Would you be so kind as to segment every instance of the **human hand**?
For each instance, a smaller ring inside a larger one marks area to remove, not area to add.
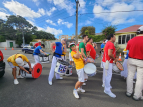
[[[26,72],[29,74],[29,72],[27,70]]]
[[[32,68],[31,68],[28,70],[32,72]]]

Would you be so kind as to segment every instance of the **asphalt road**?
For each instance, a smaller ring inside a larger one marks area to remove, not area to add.
[[[3,78],[0,78],[0,107],[143,107],[143,101],[135,101],[125,96],[126,87],[126,83],[124,79],[119,75],[113,74],[113,76],[111,84],[113,88],[112,91],[118,96],[114,99],[109,97],[108,95],[104,94],[102,86],[102,69],[99,69],[99,65],[100,61],[97,61],[98,72],[95,76],[88,79],[87,84],[87,85],[82,88],[86,90],[86,93],[79,93],[81,99],[77,99],[73,96],[73,92],[74,86],[77,80],[77,76],[76,71],[77,70],[73,69],[73,75],[69,77],[64,77],[64,79],[63,80],[59,80],[53,79],[53,84],[51,87],[48,83],[48,76],[50,69],[51,63],[47,64],[43,64],[44,67],[41,76],[37,79],[18,79],[19,81],[19,85],[14,85],[13,82],[13,78],[10,66],[6,62],[6,72]],[[23,53],[17,49],[18,50],[11,51],[13,50],[1,50],[4,54],[5,62],[8,57],[16,53]],[[25,54],[31,62],[34,62],[34,57],[30,54]]]

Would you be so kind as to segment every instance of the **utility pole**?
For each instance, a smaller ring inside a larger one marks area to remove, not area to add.
[[[78,8],[79,0],[75,0],[76,4],[76,29],[75,34],[76,40],[76,44],[78,44]]]
[[[24,39],[23,26],[22,26],[22,35],[23,35],[23,47],[25,46],[25,39]],[[23,24],[22,24],[23,25]]]

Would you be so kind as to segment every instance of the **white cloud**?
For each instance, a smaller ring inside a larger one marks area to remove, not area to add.
[[[46,22],[51,24],[52,25],[56,26],[55,22],[54,24],[53,21],[48,19],[47,21],[46,19]]]
[[[138,15],[137,12],[116,12],[117,11],[127,11],[136,10],[143,9],[143,3],[139,2],[139,4],[137,3],[127,3],[123,2],[119,3],[119,2],[116,3],[112,2],[114,0],[104,0],[104,3],[110,2],[110,7],[108,9],[105,5],[101,4],[103,5],[99,5],[95,4],[93,11],[94,14],[96,18],[100,18],[104,20],[105,21],[112,22],[110,23],[114,25],[126,23],[130,23],[134,21],[133,17],[139,16],[139,14],[143,14],[142,12],[138,12]],[[114,12],[116,13],[101,13],[103,12]],[[96,14],[96,13],[100,13],[101,14]],[[112,3],[112,6],[111,4]]]
[[[91,21],[87,20],[85,23],[85,25],[88,25],[92,23]]]
[[[80,11],[83,13],[85,13],[86,9],[85,5],[86,7],[86,2],[83,0],[79,0],[80,5],[79,10]]]
[[[69,14],[72,15],[75,13],[75,7],[74,9],[75,3],[70,2],[72,1],[66,0],[47,0],[48,2],[53,3],[55,3],[53,4],[59,7],[59,9],[66,9]]]
[[[52,8],[51,7],[49,11],[47,11],[47,15],[50,16],[56,9],[57,8],[53,7]]]
[[[70,28],[74,25],[73,24],[68,22],[64,22],[62,19],[58,19],[57,23],[60,25],[63,24],[61,25],[65,25],[69,28]]]
[[[0,11],[3,12],[7,12],[7,10],[3,8],[0,8]]]
[[[58,35],[63,33],[62,30],[58,29],[58,30],[54,28],[50,28],[49,25],[46,29],[46,32],[49,32],[57,36]]]
[[[39,8],[38,13],[42,14],[40,15],[45,15],[45,10],[43,8]]]
[[[39,0],[33,0],[34,4],[35,3],[38,7],[40,3]]]
[[[35,23],[33,21],[27,20],[28,22],[34,26],[35,26]]]
[[[34,18],[42,17],[41,16],[41,14],[32,10],[23,4],[20,3],[16,1],[11,0],[13,1],[7,1],[3,3],[5,7],[15,14],[18,15],[25,17]]]
[[[8,19],[5,17],[10,15],[3,12],[0,12],[0,19],[4,19],[2,20]]]

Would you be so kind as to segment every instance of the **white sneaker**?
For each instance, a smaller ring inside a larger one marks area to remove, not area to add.
[[[74,93],[75,98],[79,99],[79,96],[77,90],[73,90],[73,95]]]
[[[25,78],[20,75],[18,75],[17,78]]]
[[[52,85],[52,81],[49,81],[49,85]]]
[[[85,86],[87,84],[85,83],[81,84]]]
[[[102,87],[105,87],[105,84],[102,84]]]
[[[62,77],[58,78],[56,79],[62,80],[64,78]]]
[[[19,84],[18,80],[16,79],[14,79],[14,83],[15,85]]]
[[[77,91],[79,91],[83,93],[85,93],[85,90],[81,88],[78,88]]]
[[[116,95],[111,92],[109,92],[109,93],[104,90],[104,93],[109,95],[110,97],[115,98],[116,98]]]

